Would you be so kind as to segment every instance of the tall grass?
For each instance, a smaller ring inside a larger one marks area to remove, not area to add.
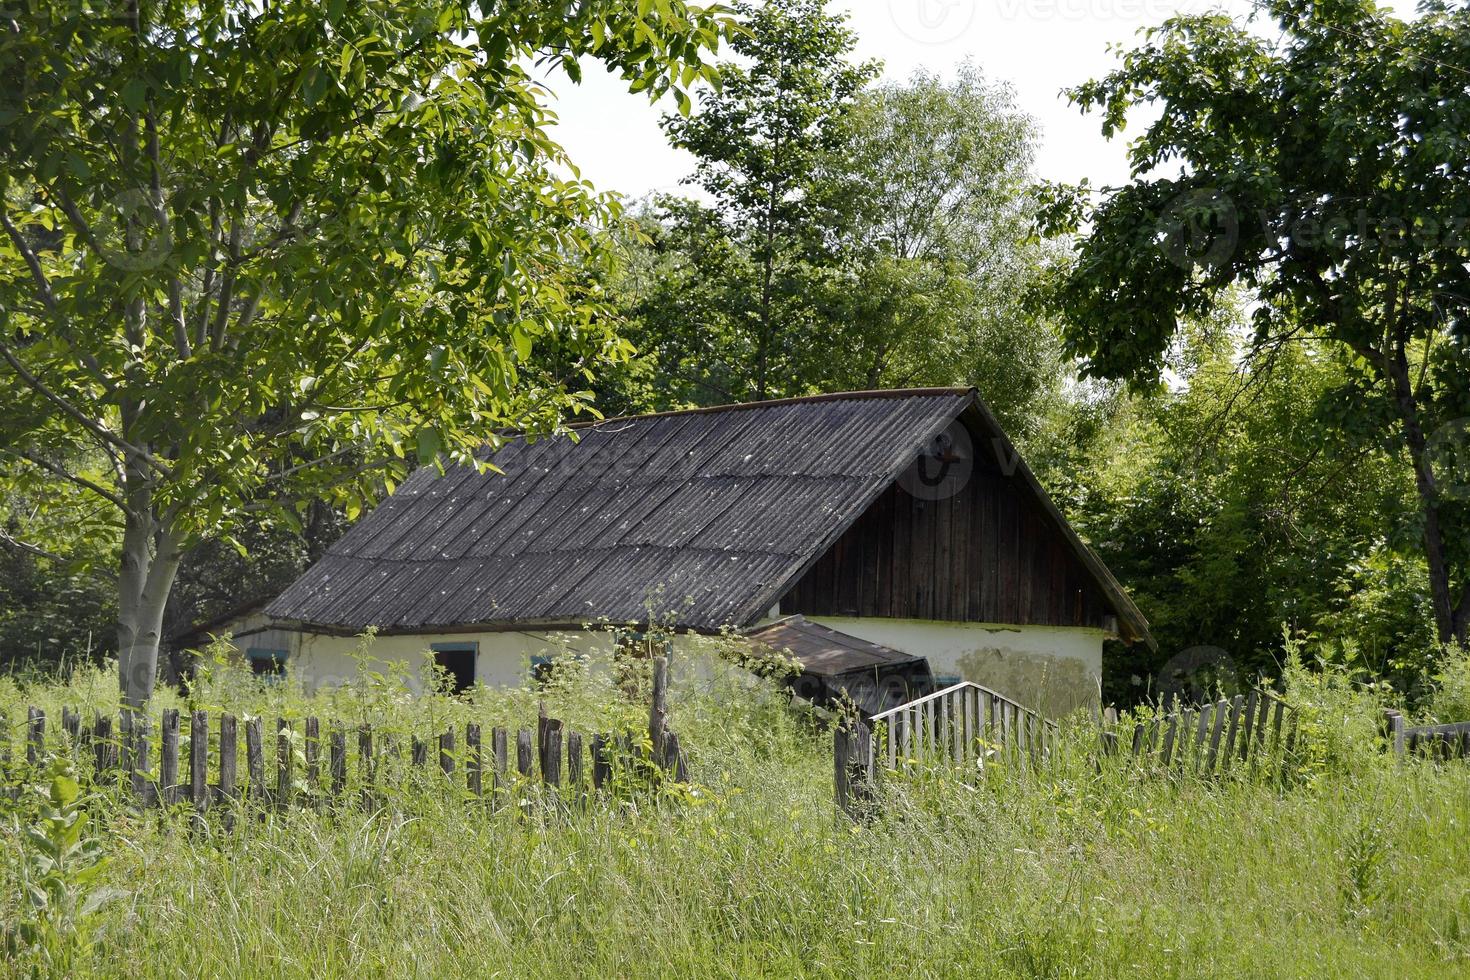
[[[101,907],[91,948],[66,968],[74,975],[431,976],[851,976],[1446,976],[1470,972],[1470,765],[1394,761],[1377,744],[1372,696],[1303,671],[1287,694],[1308,712],[1325,749],[1291,782],[1146,774],[1122,761],[1098,761],[1086,726],[1073,726],[1053,764],[1037,773],[991,765],[983,777],[930,774],[888,782],[880,818],[858,826],[833,813],[830,736],[766,684],[720,670],[674,690],[674,723],[689,749],[697,794],[600,804],[575,815],[507,808],[494,812],[430,790],[392,797],[380,810],[272,814],[227,833],[190,834],[186,823],[93,797],[89,804],[110,860],[101,878],[121,896]],[[477,717],[525,724],[535,712],[531,694],[486,692],[468,704],[441,697],[410,702],[384,686],[309,699],[292,690],[228,689],[223,678],[195,697],[238,698],[237,710],[338,715],[349,704],[417,730],[427,717]],[[642,716],[642,703],[606,679],[582,675],[550,691],[558,712],[587,728]],[[0,900],[7,923],[29,916],[19,887],[27,846],[18,835],[34,803],[21,802],[0,830]],[[0,702],[62,704],[98,691],[107,678],[79,675],[70,682],[0,690]],[[14,973],[56,974],[56,959],[17,945],[7,963]]]

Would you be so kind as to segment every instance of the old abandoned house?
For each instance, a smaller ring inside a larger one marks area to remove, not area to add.
[[[902,674],[907,658],[925,658],[936,682],[966,678],[1053,713],[1096,699],[1104,639],[1150,642],[1145,620],[1118,583],[1066,522],[975,392],[967,388],[845,393],[608,420],[574,427],[575,436],[511,440],[493,454],[496,471],[421,468],[265,609],[238,624],[236,643],[267,672],[288,664],[310,687],[354,676],[356,636],[375,627],[374,658],[405,661],[432,655],[459,683],[520,684],[552,647],[551,634],[570,634],[583,644],[612,643],[606,624],[668,623],[682,636],[752,630],[798,614],[812,643],[888,651],[890,667]]]

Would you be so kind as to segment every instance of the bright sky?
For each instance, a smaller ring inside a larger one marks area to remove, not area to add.
[[[1103,75],[1116,64],[1109,43],[1133,46],[1136,33],[1179,12],[1200,13],[1217,8],[1241,18],[1253,10],[1246,0],[984,0],[833,0],[831,10],[846,9],[859,39],[856,57],[882,60],[886,79],[902,80],[920,66],[946,75],[967,56],[993,81],[1009,81],[1015,88],[1019,107],[1038,122],[1042,133],[1037,164],[1039,177],[1070,182],[1088,176],[1094,185],[1122,183],[1128,175],[1123,142],[1103,140],[1096,117],[1085,117],[1066,104],[1060,89]],[[623,82],[589,64],[579,87],[560,76],[550,78],[562,122],[555,133],[587,178],[599,188],[637,197],[652,191],[678,191],[680,178],[692,170],[692,158],[669,147],[656,121],[672,106],[651,106],[642,95],[629,95]],[[1404,17],[1412,11],[1412,1],[1389,3]]]

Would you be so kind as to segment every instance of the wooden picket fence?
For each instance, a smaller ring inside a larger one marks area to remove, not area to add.
[[[1385,712],[1386,727],[1392,750],[1401,757],[1417,757],[1435,759],[1470,759],[1470,721],[1428,726],[1408,726],[1403,716],[1398,711],[1390,710]]]
[[[880,768],[895,772],[935,766],[982,769],[988,763],[999,762],[1025,767],[1042,763],[1054,751],[1060,728],[1035,711],[979,684],[963,681],[873,716],[870,720],[853,720],[840,725],[834,733],[834,777],[837,805],[853,816],[862,816],[875,802]]]
[[[1019,772],[1042,766],[1054,756],[1060,736],[1059,726],[1036,712],[977,684],[963,682],[876,715],[870,721],[846,721],[834,731],[834,774],[836,802],[841,809],[858,820],[870,815],[879,801],[880,775],[925,766],[979,773],[990,763],[1003,762]],[[1158,773],[1173,771],[1212,775],[1235,771],[1248,773],[1285,771],[1280,764],[1296,750],[1299,733],[1298,712],[1268,689],[1196,706],[1169,705],[1121,730],[1116,711],[1103,712],[1100,736],[1102,757],[1125,754],[1143,771]]]
[[[1125,750],[1137,760],[1165,769],[1187,770],[1203,774],[1223,773],[1238,767],[1253,766],[1267,755],[1274,758],[1294,752],[1299,734],[1298,712],[1272,692],[1262,688],[1232,698],[1197,706],[1180,706],[1177,700],[1154,717],[1136,720],[1129,731],[1119,730],[1116,713],[1110,708],[1104,715],[1101,739],[1104,754],[1115,755]]]
[[[75,708],[62,709],[59,735],[48,732],[48,714],[34,705],[27,710],[23,736],[24,767],[14,764],[20,757],[9,718],[0,712],[0,790],[13,797],[20,793],[19,779],[31,776],[56,753],[67,753],[96,784],[117,786],[141,807],[191,806],[196,825],[210,809],[227,803],[277,809],[331,805],[376,806],[384,800],[394,775],[430,771],[430,760],[448,785],[500,803],[519,791],[586,803],[589,793],[608,790],[620,774],[634,774],[646,783],[651,773],[683,783],[689,779],[687,756],[677,733],[667,728],[667,667],[661,657],[656,663],[649,731],[592,734],[590,738],[541,711],[534,729],[491,727],[487,746],[483,725],[472,721],[429,736],[377,730],[370,724],[322,723],[316,716],[300,719],[299,759],[297,721],[277,717],[269,736],[262,718],[246,716],[242,725],[236,715],[195,710],[187,716],[187,742],[182,739],[180,710],[166,708],[157,719],[124,708],[115,716],[96,713],[88,724]],[[242,728],[245,758],[243,783],[239,757]]]

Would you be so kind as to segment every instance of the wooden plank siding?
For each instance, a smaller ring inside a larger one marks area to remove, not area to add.
[[[781,612],[818,616],[850,616],[1024,625],[1108,628],[1113,610],[1103,592],[1028,489],[991,459],[981,459],[958,494],[939,500],[919,499],[897,483],[890,486],[781,598]]]

